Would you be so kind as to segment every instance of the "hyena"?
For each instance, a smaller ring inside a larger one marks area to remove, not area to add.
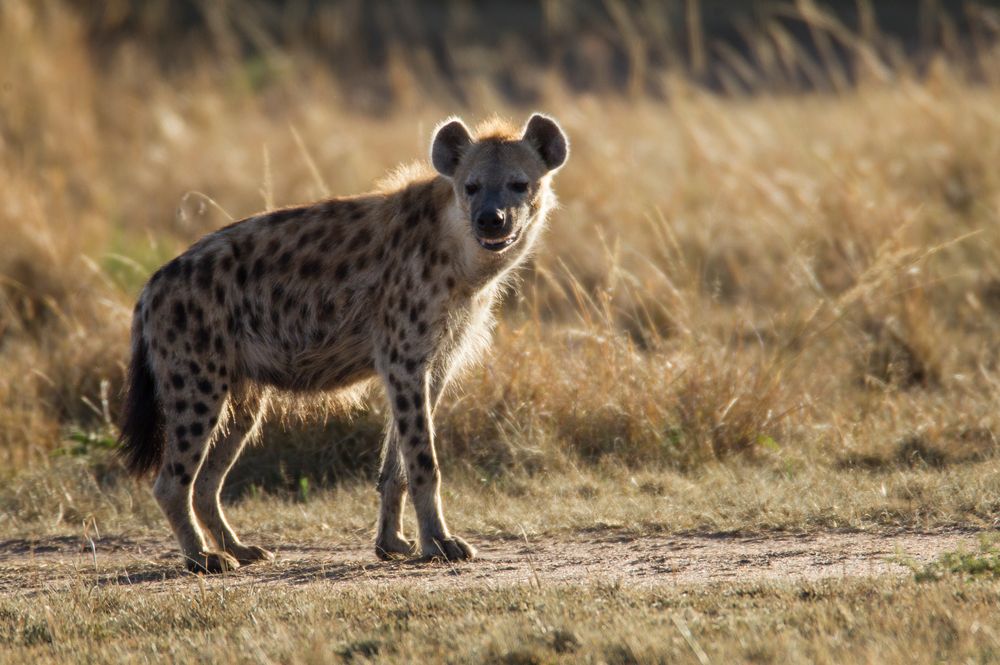
[[[520,132],[494,124],[472,135],[460,119],[447,120],[435,132],[430,153],[433,171],[381,191],[258,214],[211,233],[157,271],[146,284],[136,306],[132,326],[132,352],[120,439],[122,457],[134,474],[157,473],[153,491],[179,543],[187,568],[197,572],[219,572],[273,557],[266,549],[243,543],[226,520],[219,499],[224,479],[245,445],[259,429],[269,395],[276,390],[302,393],[345,390],[379,377],[392,407],[382,450],[378,489],[381,501],[375,549],[380,558],[409,555],[456,560],[474,558],[474,548],[448,530],[442,510],[433,416],[443,389],[458,367],[486,345],[492,323],[492,308],[507,277],[530,253],[555,202],[550,179],[568,158],[568,140],[554,119],[535,113]],[[407,539],[401,525],[407,491],[418,516],[419,542]]]

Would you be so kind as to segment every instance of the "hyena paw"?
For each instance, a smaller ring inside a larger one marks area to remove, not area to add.
[[[379,535],[376,541],[375,548],[376,554],[378,558],[384,561],[415,555],[417,551],[416,545],[414,541],[407,539],[401,534],[395,533]]]
[[[222,552],[203,552],[193,555],[186,555],[185,559],[188,570],[193,573],[200,574],[206,573],[213,574],[221,573],[234,570],[240,567],[239,561],[228,553]]]
[[[274,561],[274,554],[269,551],[257,546],[239,544],[241,545],[227,545],[226,552],[237,560],[240,565],[246,565],[261,561]]]
[[[449,561],[468,560],[475,558],[476,552],[474,547],[470,545],[461,538],[456,536],[451,536],[447,538],[436,538],[432,539],[429,545],[424,545],[422,553],[425,560],[445,560]]]

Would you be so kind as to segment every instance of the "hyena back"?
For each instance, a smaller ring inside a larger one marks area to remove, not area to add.
[[[264,213],[233,224],[207,236],[151,276],[136,305],[132,331],[132,353],[120,441],[122,455],[133,473],[157,472],[153,491],[177,538],[189,570],[219,572],[273,556],[266,549],[242,543],[223,515],[219,497],[225,476],[260,425],[270,391],[314,392],[343,390],[377,377],[383,382],[393,411],[383,445],[376,552],[381,558],[411,554],[455,560],[473,558],[475,550],[448,530],[442,513],[432,417],[440,395],[457,367],[483,345],[492,323],[491,310],[505,277],[530,254],[554,201],[550,178],[568,157],[568,141],[553,119],[535,114],[520,133],[493,127],[474,138],[459,119],[448,121],[437,130],[430,152],[436,175],[412,179],[395,189]],[[407,488],[418,517],[419,543],[403,535],[402,518]]]

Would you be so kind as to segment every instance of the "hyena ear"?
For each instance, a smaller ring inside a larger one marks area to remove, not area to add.
[[[537,150],[543,161],[549,171],[557,169],[565,163],[569,152],[568,140],[557,122],[548,116],[535,113],[529,120],[525,128],[522,140],[527,142]]]
[[[455,118],[440,126],[435,133],[431,148],[431,158],[433,166],[442,175],[449,178],[453,176],[464,152],[472,142],[470,134],[464,123],[459,119]]]

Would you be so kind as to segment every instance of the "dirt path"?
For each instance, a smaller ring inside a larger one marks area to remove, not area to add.
[[[532,540],[475,540],[481,555],[476,562],[457,564],[377,561],[368,547],[317,542],[282,547],[275,562],[245,567],[227,576],[227,584],[279,585],[326,584],[332,588],[405,586],[432,589],[453,587],[594,582],[617,582],[630,585],[699,584],[725,581],[794,580],[909,574],[900,558],[926,562],[951,549],[976,547],[975,531],[942,531],[930,533],[899,533],[888,535],[856,533],[823,533],[753,537],[722,535],[650,536],[637,537],[619,533],[583,533]],[[55,537],[36,541],[10,540],[0,542],[0,594],[34,594],[66,587],[74,583],[140,585],[152,591],[164,591],[191,584],[194,577],[182,571],[173,544],[167,541],[106,536],[94,542],[94,548],[75,537]]]

